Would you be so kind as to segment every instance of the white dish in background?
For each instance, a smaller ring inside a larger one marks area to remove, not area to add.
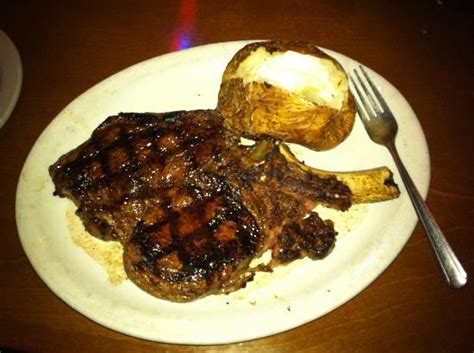
[[[358,118],[350,137],[336,148],[327,152],[311,152],[298,147],[296,153],[308,163],[329,170],[356,170],[386,165],[393,170],[402,195],[393,201],[356,207],[352,212],[336,215],[336,228],[340,231],[334,251],[323,261],[302,260],[275,270],[273,274],[261,273],[246,288],[228,295],[210,296],[192,303],[178,304],[156,299],[126,280],[116,284],[111,283],[103,267],[74,242],[78,220],[67,215],[72,209],[70,201],[52,196],[53,186],[48,174],[48,168],[59,156],[82,143],[107,116],[123,111],[154,112],[215,107],[222,72],[233,54],[248,42],[241,41],[207,45],[157,57],[138,64],[116,74],[88,90],[68,105],[49,125],[35,143],[25,163],[18,185],[16,210],[17,224],[22,245],[35,270],[52,291],[73,308],[87,317],[109,328],[133,336],[156,341],[187,344],[220,344],[259,338],[291,329],[328,313],[355,296],[379,276],[397,256],[409,238],[418,220],[388,152],[370,140]],[[430,177],[430,162],[425,137],[413,110],[397,89],[379,75],[369,70],[398,119],[400,129],[397,141],[400,153],[421,193],[426,196]],[[347,70],[357,66],[357,62],[340,54],[328,50]],[[71,222],[77,224],[71,235]]]
[[[22,83],[22,68],[19,54],[14,44],[6,34],[6,33],[0,30],[0,128],[6,123],[18,99]]]

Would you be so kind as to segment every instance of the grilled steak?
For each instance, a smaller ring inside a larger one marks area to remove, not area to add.
[[[333,177],[321,178],[303,171],[298,165],[287,162],[273,141],[263,139],[253,146],[241,146],[239,137],[224,129],[219,113],[209,110],[155,114],[123,113],[109,118],[96,129],[88,141],[61,157],[49,170],[58,196],[71,198],[78,208],[77,213],[90,233],[102,239],[120,241],[124,246],[124,262],[128,277],[140,287],[155,296],[174,301],[190,301],[208,294],[229,292],[240,288],[253,277],[255,269],[250,268],[250,262],[269,248],[272,253],[272,265],[286,263],[305,256],[316,259],[326,256],[334,245],[336,232],[331,221],[323,221],[312,210],[318,202],[345,211],[351,204],[350,189]]]

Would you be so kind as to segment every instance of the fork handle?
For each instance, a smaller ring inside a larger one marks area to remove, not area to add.
[[[434,253],[443,272],[445,278],[449,286],[453,288],[461,288],[467,283],[467,275],[461,264],[449,244],[431,213],[422,198],[399,156],[399,155],[394,143],[387,146],[395,162],[410,198],[420,221],[430,242]]]

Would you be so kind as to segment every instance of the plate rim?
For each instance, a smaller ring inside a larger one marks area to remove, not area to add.
[[[16,83],[13,87],[13,91],[10,96],[10,98],[2,116],[0,116],[0,129],[4,126],[9,119],[18,101],[22,87],[23,83],[23,68],[22,64],[21,57],[17,48],[11,38],[7,34],[7,33],[0,29],[0,42],[4,41],[6,49],[13,58],[13,62],[9,62],[9,66],[8,69],[14,69],[13,75]]]

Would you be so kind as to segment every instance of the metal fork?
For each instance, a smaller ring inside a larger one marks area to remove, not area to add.
[[[363,67],[359,65],[359,70],[355,69],[349,76],[355,98],[357,111],[367,131],[369,136],[373,141],[386,147],[390,152],[394,160],[414,207],[420,221],[430,242],[448,285],[453,288],[460,288],[466,284],[468,276],[454,253],[417,189],[398,154],[395,143],[398,127],[395,118],[381,94]]]

